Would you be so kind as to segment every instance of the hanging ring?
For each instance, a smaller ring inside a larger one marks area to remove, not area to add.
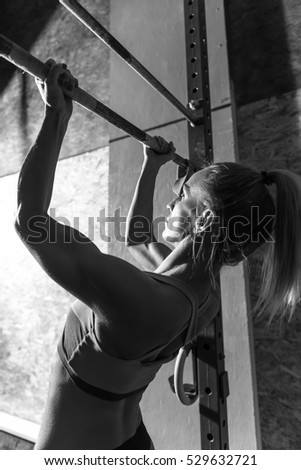
[[[195,344],[191,343],[186,345],[180,349],[176,360],[174,374],[174,383],[175,393],[179,401],[184,405],[189,406],[193,404],[197,400],[198,396],[198,390],[196,378],[194,373],[194,384],[184,384],[184,380],[183,376],[185,364],[187,357],[193,348]]]

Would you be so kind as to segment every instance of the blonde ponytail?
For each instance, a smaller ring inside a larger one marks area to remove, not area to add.
[[[285,170],[275,170],[267,173],[267,178],[276,185],[276,215],[273,232],[275,242],[269,243],[263,264],[262,271],[263,277],[262,282],[262,286],[256,309],[257,313],[269,316],[270,321],[275,317],[287,318],[290,319],[300,298],[301,288],[301,178],[289,171]]]

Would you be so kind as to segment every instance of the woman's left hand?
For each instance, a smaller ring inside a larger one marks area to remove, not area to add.
[[[145,162],[151,161],[156,164],[160,167],[166,163],[173,160],[176,150],[172,142],[168,142],[160,136],[154,136],[156,137],[151,137],[150,141],[144,147],[144,158]]]

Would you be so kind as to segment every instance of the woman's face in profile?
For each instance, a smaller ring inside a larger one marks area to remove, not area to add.
[[[166,216],[165,228],[162,235],[164,240],[174,244],[179,242],[192,231],[197,213],[197,208],[200,203],[200,193],[199,189],[202,182],[202,170],[190,176],[192,177],[187,181],[183,178],[177,180],[173,186],[173,191],[176,195],[176,197],[166,205],[169,211],[167,218]]]

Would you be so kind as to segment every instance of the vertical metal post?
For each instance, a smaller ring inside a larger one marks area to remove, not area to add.
[[[209,75],[207,49],[206,27],[204,5],[204,0],[184,0],[185,29],[186,39],[187,75],[188,96],[189,106],[193,109],[203,108],[203,127],[188,125],[189,149],[190,159],[200,166],[213,161],[213,151],[211,121],[210,93],[209,84]]]
[[[222,450],[229,449],[228,434],[227,411],[226,399],[229,394],[228,378],[224,363],[224,354],[222,328],[222,317],[220,311],[216,317],[206,330],[198,337],[197,346],[198,378],[199,404],[201,427],[201,449]]]
[[[197,341],[197,353],[196,351],[199,398],[201,437],[201,449],[229,449],[226,399],[229,393],[227,372],[225,371],[222,326],[222,315],[221,310],[208,328],[202,332]],[[187,79],[189,106],[194,109],[203,108],[203,126],[194,127],[188,124],[189,152],[190,158],[199,168],[213,161],[213,153],[211,115],[209,77],[207,42],[205,10],[205,0],[184,0],[185,27],[187,60]]]

